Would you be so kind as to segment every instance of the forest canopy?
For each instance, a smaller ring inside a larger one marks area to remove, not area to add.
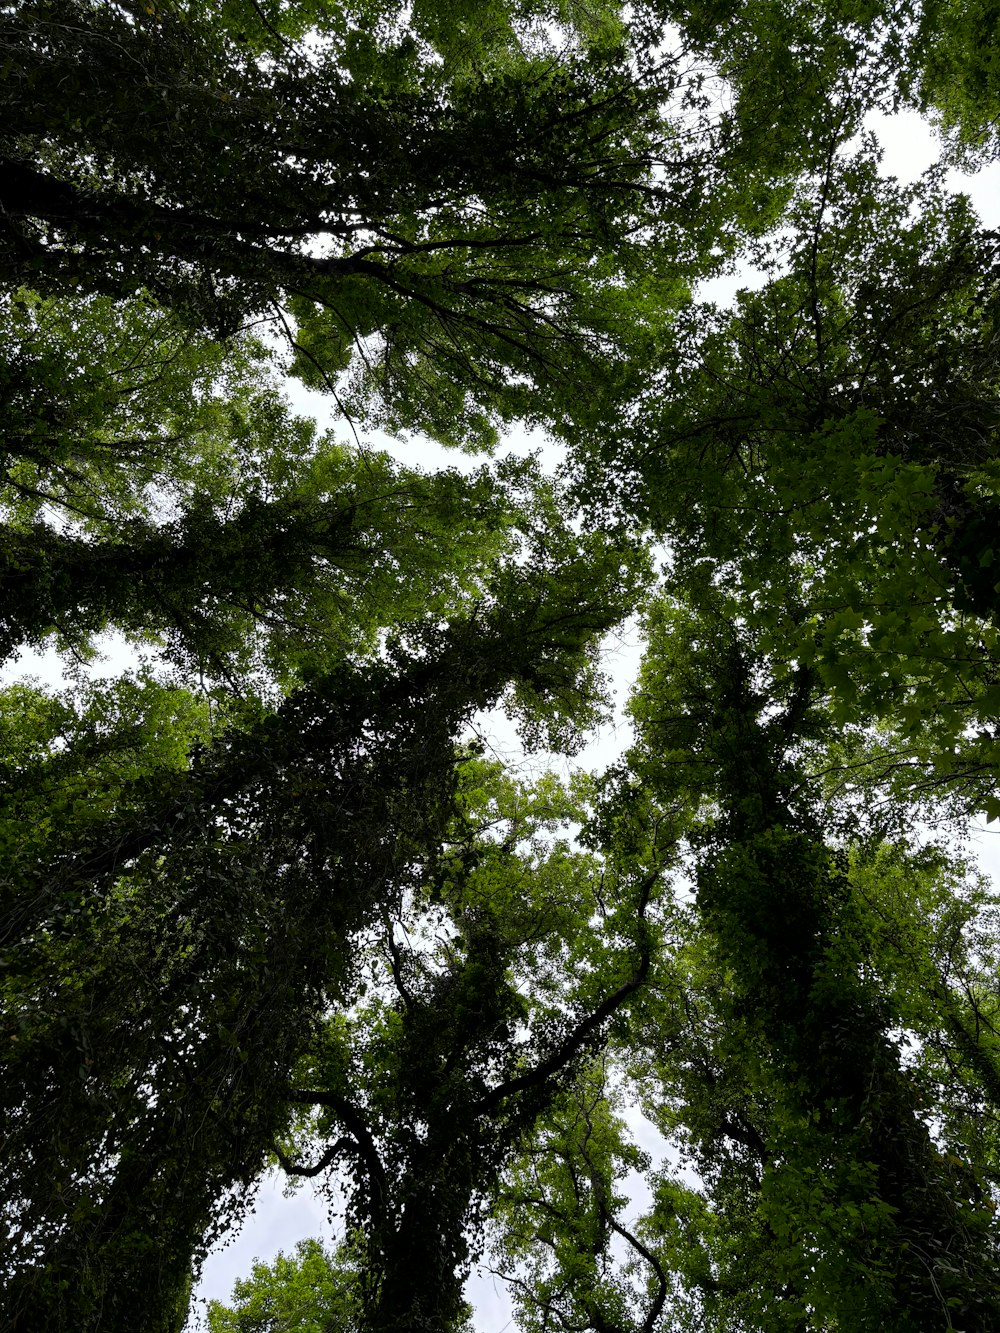
[[[268,1172],[327,1200],[334,1230],[260,1263],[205,1315],[210,1333],[470,1333],[466,1281],[477,1264],[505,1283],[521,1333],[984,1333],[1000,1326],[1000,901],[967,850],[975,821],[1000,819],[1000,239],[947,176],[1000,158],[1000,45],[988,3],[609,0],[0,0],[0,449],[0,1060],[0,1329],[20,1333],[182,1333],[207,1253],[237,1232]],[[614,707],[602,654],[627,623],[643,641],[626,747],[597,772],[573,761]],[[902,111],[926,118],[942,158],[914,183],[893,177],[871,124]],[[517,728],[528,763],[504,762],[487,742],[486,715]],[[32,652],[62,663],[59,686],[21,669]],[[555,464],[507,442],[527,428],[542,433]],[[453,450],[448,467],[418,465],[421,438]],[[740,289],[730,303],[708,300],[706,283],[728,277]]]

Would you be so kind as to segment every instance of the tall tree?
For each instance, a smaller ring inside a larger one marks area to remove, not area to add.
[[[600,1064],[554,1106],[500,1183],[493,1213],[498,1269],[511,1285],[520,1326],[527,1328],[718,1330],[722,1333],[879,1327],[871,1309],[886,1274],[869,1261],[860,1275],[866,1298],[836,1313],[835,1304],[850,1287],[851,1250],[842,1242],[858,1200],[829,1203],[841,1164],[853,1148],[851,1124],[840,1127],[833,1150],[818,1155],[816,1169],[800,1173],[819,1119],[796,1115],[791,1101],[805,1092],[806,1072],[800,1065],[791,1099],[781,1073],[741,989],[743,981],[693,904],[668,907],[673,921],[645,988]],[[968,995],[989,1011],[990,984],[970,986],[970,955],[983,949],[986,969],[995,950],[994,905],[965,868],[941,849],[869,844],[853,847],[848,863],[853,917],[840,920],[870,980],[877,979],[919,1115],[934,1133],[934,1168],[951,1196],[966,1199],[965,1226],[993,1230],[991,1188],[995,1186],[995,1120],[988,1108],[993,1034],[985,1022],[973,1039],[971,1022],[956,1030],[955,1013],[970,1015]],[[960,1280],[921,1316],[913,1307],[900,1319],[905,1328],[968,1327],[971,1287]],[[636,1112],[627,1110],[630,1089],[667,1143],[658,1167],[636,1146]],[[802,1232],[809,1234],[805,1282],[796,1250]],[[861,1233],[874,1246],[880,1223],[871,1211]],[[874,1079],[867,1094],[873,1107],[887,1091]],[[857,1056],[856,1033],[841,1030],[838,1036]],[[980,1295],[992,1296],[989,1271],[980,1273]],[[980,1053],[968,1059],[958,1030]],[[831,1222],[842,1230],[829,1253]]]
[[[851,154],[833,138],[822,170],[802,179],[784,237],[760,257],[766,280],[759,290],[742,292],[732,311],[694,304],[668,333],[655,385],[614,428],[578,439],[579,495],[596,515],[638,510],[657,533],[669,538],[677,583],[699,587],[716,578],[739,590],[742,611],[786,665],[811,665],[835,700],[842,726],[880,722],[891,732],[917,783],[950,784],[971,805],[993,815],[997,686],[996,568],[998,383],[995,327],[998,295],[996,237],[983,229],[967,200],[944,192],[935,174],[909,188],[881,178],[872,144]],[[623,480],[619,491],[607,488],[608,469]]]
[[[596,598],[589,558],[572,593],[551,567],[508,572],[499,604],[445,630],[412,631],[410,647],[367,667],[340,666],[249,726],[245,717],[189,760],[182,745],[168,746],[160,763],[140,746],[137,764],[115,728],[103,751],[93,725],[79,727],[70,754],[39,741],[15,767],[7,793],[3,919],[5,1065],[4,1091],[5,1305],[16,1327],[97,1328],[105,1318],[133,1328],[172,1328],[193,1257],[258,1175],[286,1117],[294,1068],[330,1004],[339,1002],[352,969],[353,943],[415,875],[451,816],[455,744],[467,719],[514,683],[535,716],[556,715],[581,699],[575,684],[587,666],[594,634],[619,615],[620,551],[607,552],[605,593]],[[51,810],[26,839],[24,819],[46,807]],[[36,706],[37,725],[52,728],[53,719]]]
[[[426,883],[388,905],[381,937],[362,961],[354,1004],[330,1019],[299,1071],[300,1123],[276,1155],[286,1173],[316,1178],[338,1165],[347,1194],[353,1272],[343,1275],[361,1327],[390,1330],[457,1326],[464,1317],[462,1282],[497,1174],[572,1079],[645,987],[657,935],[647,920],[673,847],[651,846],[643,873],[624,872],[591,852],[573,851],[561,833],[585,812],[580,797],[548,776],[530,787],[511,780],[494,765],[473,759],[460,774],[458,811]],[[227,1316],[216,1308],[212,1321],[224,1327]],[[238,1328],[246,1315],[237,1308],[230,1317]]]
[[[720,228],[720,213],[701,208],[712,159],[662,118],[661,104],[677,85],[672,59],[657,64],[611,4],[583,21],[546,25],[548,8],[497,8],[467,23],[468,41],[456,41],[430,7],[364,9],[309,7],[319,27],[298,45],[273,31],[259,51],[262,10],[252,5],[52,3],[40,0],[3,9],[0,30],[18,74],[4,83],[3,259],[7,280],[50,292],[83,289],[122,297],[146,289],[198,327],[229,332],[278,306],[307,380],[331,387],[353,356],[361,377],[352,400],[361,404],[374,393],[393,425],[420,425],[445,439],[489,439],[489,415],[539,411],[582,355],[591,384],[631,323],[613,297],[621,283],[642,284],[644,237],[651,228],[669,231],[675,258],[652,280],[659,295],[707,262],[700,231]]]
[[[999,1311],[991,1217],[975,1182],[957,1179],[935,1146],[917,1086],[903,1067],[891,1031],[897,1020],[879,976],[866,966],[857,904],[845,849],[828,838],[795,751],[822,736],[821,694],[808,666],[786,675],[754,650],[724,614],[724,599],[717,596],[696,616],[681,617],[691,649],[678,644],[677,619],[651,631],[651,652],[636,710],[641,726],[636,775],[671,806],[683,795],[703,806],[701,820],[693,827],[698,909],[727,977],[728,1001],[721,1012],[732,1042],[745,1042],[760,1062],[769,1110],[762,1192],[764,1215],[778,1239],[790,1304],[845,1329],[930,1328],[953,1316],[967,1327],[991,1328]]]
[[[643,876],[619,876],[593,855],[572,852],[565,840],[545,841],[582,813],[579,803],[550,777],[528,789],[480,763],[468,766],[459,789],[461,816],[450,829],[424,900],[395,905],[381,945],[393,983],[391,993],[364,999],[350,1018],[334,1020],[296,1098],[314,1110],[312,1123],[330,1146],[315,1167],[279,1157],[284,1169],[312,1172],[339,1158],[348,1162],[351,1180],[349,1220],[363,1242],[360,1261],[363,1325],[372,1329],[399,1330],[428,1326],[453,1327],[463,1317],[462,1284],[485,1198],[502,1164],[584,1058],[604,1040],[609,1023],[642,991],[654,943],[645,918],[663,867],[654,861]],[[663,861],[672,848],[654,852]]]
[[[84,656],[94,635],[107,628],[159,644],[176,664],[244,689],[250,672],[288,687],[305,670],[322,670],[353,653],[371,651],[379,632],[404,620],[449,611],[476,589],[499,554],[545,522],[555,499],[528,467],[511,464],[464,479],[456,470],[425,476],[371,450],[348,447],[290,410],[271,355],[249,336],[224,345],[187,330],[148,300],[43,299],[21,289],[5,302],[9,333],[2,372],[9,390],[3,412],[0,548],[5,595],[0,625],[0,653],[6,656],[55,632],[63,645]]]

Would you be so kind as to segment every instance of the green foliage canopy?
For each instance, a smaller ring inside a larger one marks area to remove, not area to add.
[[[931,109],[967,161],[995,152],[995,41],[982,6],[475,4],[245,0],[23,0],[2,5],[0,473],[0,651],[55,644],[76,675],[61,692],[16,680],[0,691],[0,1051],[0,1290],[11,1329],[178,1333],[206,1249],[238,1221],[264,1170],[318,1183],[345,1213],[341,1239],[261,1266],[208,1316],[212,1332],[340,1327],[375,1333],[466,1329],[465,1275],[486,1252],[512,1287],[522,1328],[603,1333],[876,1333],[997,1328],[1000,1072],[995,898],[953,852],[921,831],[918,815],[952,824],[997,807],[997,240],[936,170],[912,187],[885,178],[864,116],[906,102]],[[602,711],[598,642],[639,606],[646,655],[632,698],[633,744],[605,774],[525,779],[491,760],[469,730],[485,708],[503,707],[531,746],[573,752]],[[545,425],[565,449],[561,477],[511,458],[428,474],[371,450],[357,432],[379,425],[485,451],[512,419]],[[329,395],[354,443],[292,410],[284,372]],[[759,283],[721,311],[695,285],[739,259],[757,264]],[[142,662],[110,682],[88,667],[108,631],[125,637]],[[669,1144],[657,1165],[638,1144],[636,1105]]]

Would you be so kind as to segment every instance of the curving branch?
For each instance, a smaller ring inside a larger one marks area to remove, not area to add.
[[[611,994],[591,1013],[578,1024],[549,1056],[527,1072],[502,1083],[472,1104],[472,1110],[476,1115],[488,1113],[510,1096],[529,1089],[540,1087],[550,1078],[564,1069],[584,1047],[587,1042],[624,1003],[631,996],[640,989],[649,974],[652,958],[650,942],[645,930],[641,930],[637,966],[631,978]],[[654,870],[642,881],[637,915],[641,926],[645,920],[645,915],[653,888],[660,876],[660,870]]]
[[[373,1137],[360,1109],[347,1099],[329,1091],[317,1089],[292,1089],[288,1095],[288,1100],[295,1104],[318,1105],[331,1109],[351,1135],[350,1140],[340,1140],[360,1159],[366,1170],[371,1188],[373,1211],[381,1215],[388,1195],[388,1179]]]
[[[661,1316],[669,1289],[667,1276],[656,1254],[611,1215],[606,1218],[610,1228],[630,1245],[647,1263],[653,1271],[657,1284],[656,1294],[641,1326],[641,1333],[653,1333]]]
[[[342,1136],[332,1145],[314,1165],[308,1166],[287,1157],[280,1148],[275,1147],[273,1150],[282,1168],[287,1174],[303,1177],[315,1177],[328,1168],[342,1151],[349,1150],[355,1146],[352,1139]]]

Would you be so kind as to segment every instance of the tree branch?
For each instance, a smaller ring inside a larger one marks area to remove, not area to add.
[[[529,1071],[499,1085],[473,1104],[473,1112],[480,1115],[489,1112],[507,1098],[517,1093],[543,1085],[551,1076],[560,1071],[579,1053],[589,1039],[621,1006],[626,1000],[640,988],[648,975],[651,964],[651,949],[646,933],[642,931],[637,968],[631,979],[606,998],[597,1008],[575,1027],[554,1052]],[[643,923],[651,892],[660,875],[658,870],[650,873],[642,882],[638,912],[639,923]]]
[[[341,1137],[330,1147],[326,1151],[316,1164],[310,1166],[306,1166],[289,1158],[276,1146],[273,1150],[283,1170],[288,1174],[303,1177],[315,1177],[332,1164],[336,1157],[343,1151],[354,1147],[353,1141],[346,1137]]]
[[[296,1104],[321,1105],[331,1110],[347,1129],[354,1141],[352,1145],[367,1171],[371,1187],[373,1210],[379,1213],[383,1211],[388,1194],[388,1180],[374,1140],[361,1111],[346,1098],[324,1090],[292,1089],[288,1095],[289,1101]]]

